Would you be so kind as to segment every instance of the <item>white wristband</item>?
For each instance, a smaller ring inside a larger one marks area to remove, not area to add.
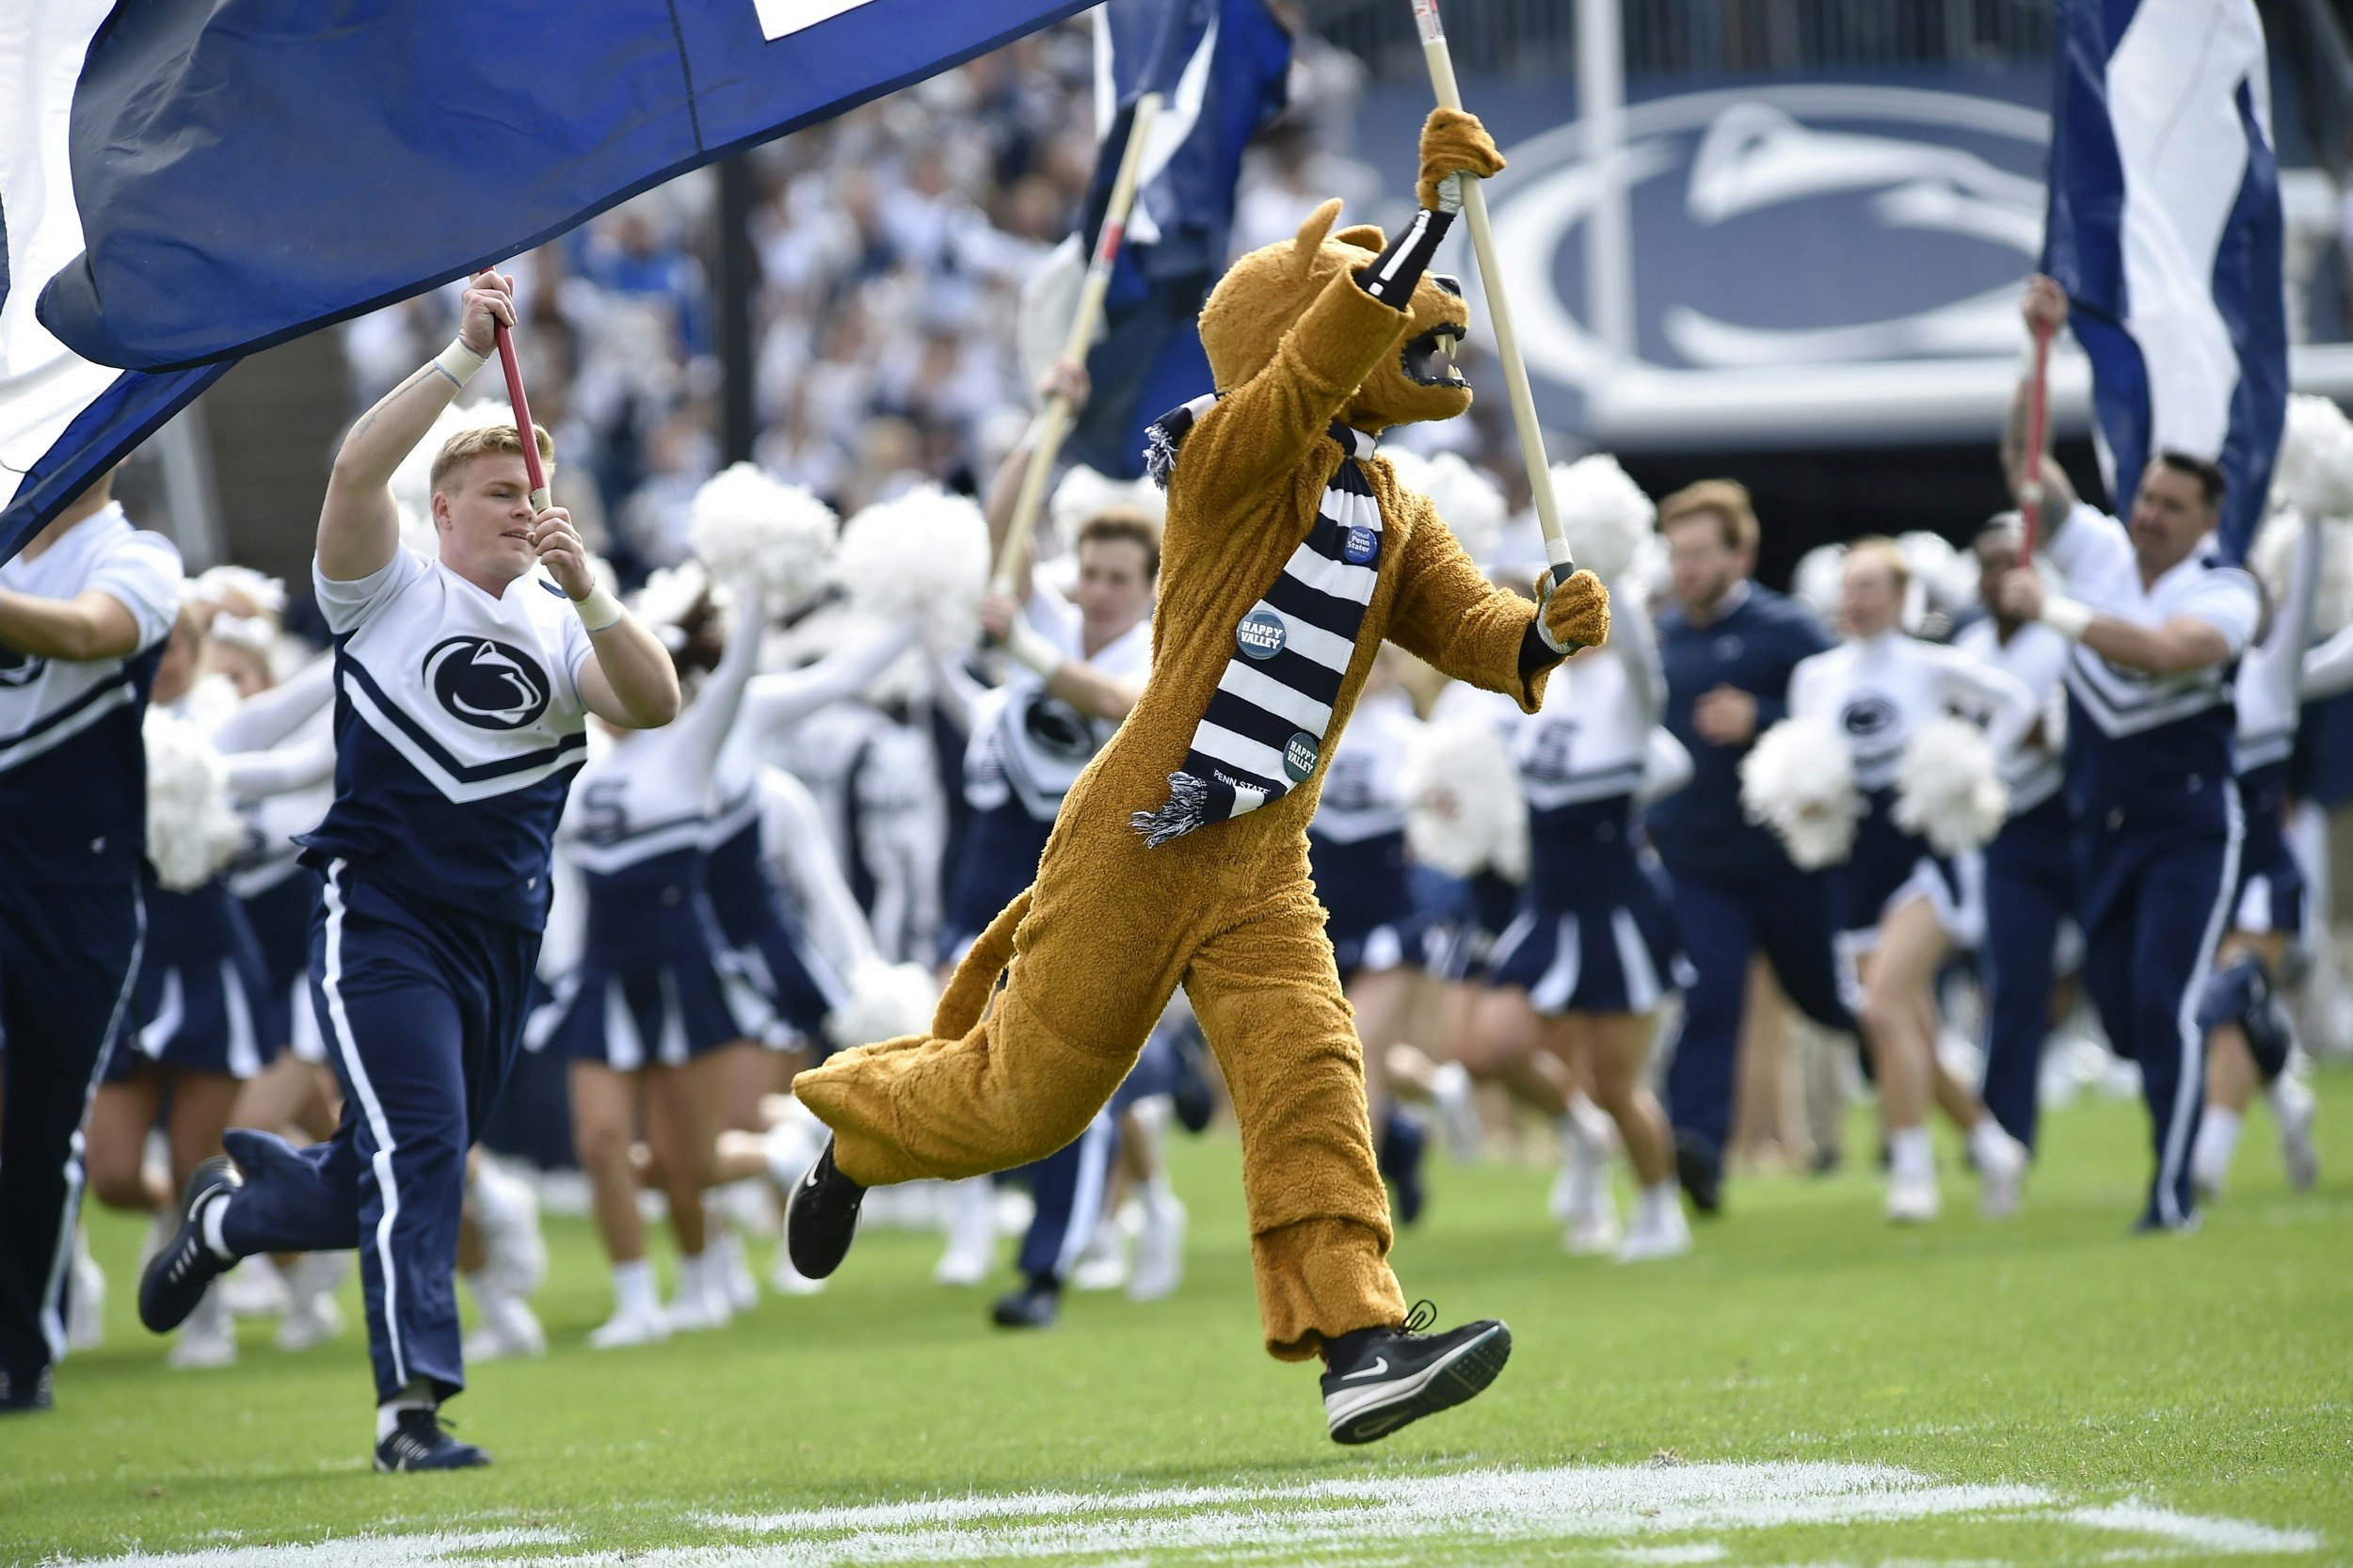
[[[2093,620],[2095,612],[2085,603],[2056,595],[2045,595],[2039,619],[2071,641],[2080,641]]]
[[[1050,680],[1063,662],[1062,654],[1052,642],[1024,620],[1016,618],[1005,644],[1008,656],[1042,677]]]
[[[607,589],[600,584],[586,598],[571,601],[586,632],[593,634],[610,629],[621,619],[624,613],[622,603]]]
[[[459,389],[463,389],[471,379],[488,360],[488,354],[477,354],[460,339],[454,339],[432,361],[435,368],[447,377]]]

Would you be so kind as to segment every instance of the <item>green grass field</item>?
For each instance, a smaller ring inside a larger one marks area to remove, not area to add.
[[[456,1477],[379,1477],[368,1471],[369,1388],[360,1333],[292,1358],[248,1324],[243,1364],[220,1372],[168,1372],[130,1310],[139,1225],[102,1216],[92,1240],[113,1282],[108,1343],[62,1371],[56,1413],[0,1425],[0,1559],[197,1564],[838,1563],[2020,1563],[2245,1560],[2353,1562],[2353,1071],[2322,1073],[2324,1185],[2310,1195],[2284,1191],[2265,1116],[2253,1117],[2229,1199],[2192,1238],[2127,1239],[2144,1165],[2137,1105],[2091,1104],[2056,1117],[2018,1221],[1981,1222],[1966,1176],[1947,1175],[1948,1217],[1915,1232],[1883,1226],[1871,1174],[1742,1180],[1690,1259],[1636,1269],[1564,1257],[1542,1215],[1546,1172],[1435,1165],[1433,1210],[1395,1255],[1408,1294],[1433,1297],[1447,1320],[1498,1314],[1516,1331],[1515,1359],[1487,1396],[1369,1449],[1341,1450],[1324,1439],[1313,1369],[1273,1363],[1259,1352],[1231,1140],[1180,1143],[1178,1184],[1193,1211],[1190,1278],[1168,1303],[1078,1295],[1055,1332],[1014,1338],[984,1324],[986,1293],[931,1286],[932,1238],[872,1230],[824,1295],[767,1302],[730,1330],[615,1353],[582,1344],[608,1303],[585,1223],[552,1222],[547,1359],[486,1367],[450,1413],[498,1464]]]

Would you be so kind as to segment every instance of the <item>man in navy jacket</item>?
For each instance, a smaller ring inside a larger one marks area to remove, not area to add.
[[[1831,645],[1806,608],[1751,581],[1759,528],[1748,492],[1737,482],[1711,479],[1689,487],[1660,503],[1657,523],[1671,550],[1674,600],[1660,618],[1659,642],[1669,692],[1665,725],[1691,754],[1694,771],[1690,784],[1650,808],[1649,832],[1672,876],[1683,938],[1697,973],[1667,1080],[1681,1178],[1695,1206],[1705,1213],[1717,1208],[1723,1151],[1731,1124],[1737,1051],[1751,957],[1761,947],[1786,995],[1807,1015],[1836,1031],[1855,1028],[1838,982],[1825,878],[1795,869],[1770,831],[1745,819],[1740,798],[1739,765],[1757,736],[1786,714],[1786,687],[1795,664]]]

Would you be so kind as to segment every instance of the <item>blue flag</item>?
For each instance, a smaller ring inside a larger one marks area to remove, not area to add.
[[[1093,394],[1065,448],[1073,460],[1121,478],[1141,475],[1144,426],[1160,415],[1212,388],[1197,328],[1197,313],[1227,258],[1241,157],[1250,140],[1286,104],[1291,40],[1260,0],[1109,0],[1096,14],[1097,91],[1118,108],[1107,130],[1080,233],[1080,254],[1092,253],[1137,96],[1158,90],[1166,100],[1140,168],[1138,196],[1106,297],[1106,333],[1088,356]]]
[[[0,321],[0,556],[223,369],[222,361],[408,296],[527,249],[665,179],[921,79],[1081,8],[1081,0],[0,0],[30,8],[27,25],[0,28],[0,226],[8,235]]]
[[[2242,560],[2263,515],[2285,416],[2288,376],[2283,274],[2283,218],[2271,131],[2265,37],[2253,0],[2061,0],[2044,267],[2070,296],[2070,326],[2090,360],[2102,459],[2120,514],[2127,508],[2151,456],[2169,449],[2219,463],[2229,482],[2217,540],[2225,559]]]

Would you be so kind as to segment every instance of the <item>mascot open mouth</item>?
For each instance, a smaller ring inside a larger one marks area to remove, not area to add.
[[[1463,324],[1442,323],[1407,341],[1401,351],[1401,371],[1409,380],[1423,386],[1463,386],[1467,384],[1452,362],[1465,333]]]

